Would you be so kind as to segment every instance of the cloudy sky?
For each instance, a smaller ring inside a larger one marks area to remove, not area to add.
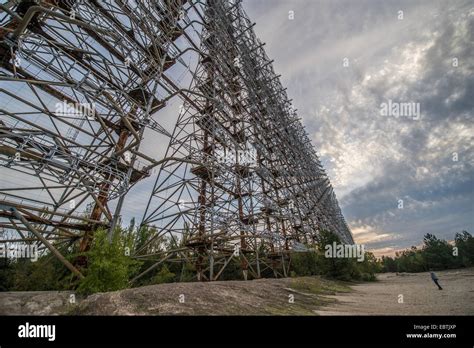
[[[429,232],[446,239],[453,239],[454,233],[465,229],[473,233],[474,213],[474,156],[472,151],[474,135],[474,3],[470,1],[405,1],[253,0],[246,0],[244,4],[249,16],[256,23],[255,32],[266,44],[268,55],[276,60],[274,65],[302,117],[332,181],[342,209],[357,242],[364,243],[377,254],[390,254],[399,249],[421,244],[423,235]],[[413,113],[398,117],[382,115],[382,104],[395,103],[414,103],[420,107],[419,117]]]
[[[464,230],[474,233],[474,156],[472,150],[474,135],[474,4],[470,1],[440,1],[262,0],[244,0],[244,6],[255,26],[256,33],[266,44],[267,54],[275,61],[274,65],[309,133],[333,184],[343,212],[356,240],[379,256],[422,243],[424,233],[433,233],[441,238],[452,240],[455,233]],[[133,216],[142,217],[144,196],[149,194],[151,182],[146,180],[132,189],[125,200],[124,221]],[[413,105],[412,113],[397,117],[395,113],[382,116],[382,104],[390,102],[394,105]],[[177,114],[178,102],[160,116],[160,122],[171,131]]]

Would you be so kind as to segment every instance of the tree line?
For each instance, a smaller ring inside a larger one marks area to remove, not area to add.
[[[156,263],[156,258],[132,258],[136,251],[141,250],[142,255],[164,255],[168,251],[184,247],[186,242],[186,233],[181,239],[161,238],[150,238],[156,235],[156,230],[152,227],[138,227],[133,220],[128,227],[117,227],[111,241],[107,235],[107,231],[99,230],[95,232],[93,244],[87,253],[78,253],[77,243],[57,248],[72,264],[78,257],[87,256],[87,268],[83,269],[85,279],[79,279],[73,275],[51,253],[43,253],[35,263],[28,259],[18,259],[0,258],[0,291],[74,290],[83,294],[118,290],[131,287],[174,282],[196,281],[196,271],[194,263],[182,259],[170,258],[148,272],[143,273]],[[419,249],[415,247],[398,253],[393,257],[376,258],[373,253],[365,252],[363,261],[359,262],[354,258],[328,258],[325,254],[325,246],[340,243],[340,239],[331,232],[321,231],[313,244],[307,246],[307,252],[291,252],[290,276],[294,277],[319,275],[328,278],[350,281],[374,281],[378,272],[419,272],[453,268],[474,266],[474,238],[466,231],[456,234],[454,245],[429,234],[425,235],[423,248]],[[218,280],[243,280],[239,258],[233,258]],[[274,277],[273,272],[267,271],[262,277]],[[136,282],[135,276],[143,274]]]
[[[435,235],[428,233],[423,237],[423,245],[420,247],[413,246],[409,249],[402,251],[396,253],[394,257],[383,256],[381,259],[382,267],[382,272],[423,272],[433,270],[442,270],[474,266],[474,238],[467,230],[460,233],[456,233],[454,239],[453,243],[437,238]]]

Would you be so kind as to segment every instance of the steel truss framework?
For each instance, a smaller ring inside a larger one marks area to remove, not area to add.
[[[316,242],[320,229],[327,229],[335,233],[346,243],[354,242],[342,215],[329,180],[289,99],[239,1],[198,0],[67,0],[22,0],[0,4],[0,174],[14,176],[14,181],[2,180],[0,202],[1,243],[23,241],[40,244],[54,253],[76,274],[81,275],[76,266],[68,263],[57,250],[59,246],[80,243],[80,251],[89,249],[94,230],[101,227],[113,230],[118,219],[126,193],[137,183],[158,172],[143,216],[142,225],[153,226],[156,231],[134,256],[158,261],[149,271],[165,260],[186,259],[195,263],[198,280],[217,280],[232,259],[239,259],[244,277],[259,277],[270,270],[275,276],[287,276],[290,265],[290,252],[301,249],[305,243]],[[160,115],[171,100],[182,100],[174,131],[170,134],[160,123]],[[168,139],[166,154],[161,158],[140,148],[154,134]],[[175,241],[176,248],[161,253],[149,246],[165,237]],[[183,74],[189,77],[190,88],[175,77]]]

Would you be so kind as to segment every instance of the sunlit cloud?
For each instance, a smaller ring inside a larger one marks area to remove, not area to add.
[[[244,2],[250,16],[256,23],[256,32],[266,44],[269,56],[275,59],[275,70],[282,74],[283,83],[303,120],[334,186],[344,214],[358,243],[366,243],[379,253],[389,253],[418,244],[428,232],[449,240],[462,229],[471,231],[474,224],[474,154],[472,148],[474,141],[474,44],[474,7],[470,1],[458,1],[447,4],[443,1],[409,1],[383,2],[372,0],[358,2],[303,0],[250,0]],[[421,111],[420,120],[380,116],[380,105],[388,100],[418,103]],[[291,22],[286,15],[290,9],[294,11],[295,19]],[[396,18],[399,10],[404,12],[403,21]],[[343,58],[348,58],[348,67],[343,66]],[[398,208],[399,200],[403,201],[403,209]]]

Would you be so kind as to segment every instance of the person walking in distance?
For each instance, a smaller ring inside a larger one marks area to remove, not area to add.
[[[430,274],[431,274],[431,278],[436,285],[437,285],[439,290],[443,290],[443,289],[438,282],[439,279],[438,278],[435,273],[431,271]]]

